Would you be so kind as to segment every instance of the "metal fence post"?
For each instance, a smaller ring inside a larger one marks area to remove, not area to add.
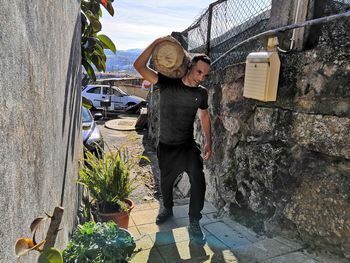
[[[207,32],[206,43],[207,41],[206,46],[206,53],[209,57],[210,51],[210,44],[211,34],[212,18],[213,7],[213,3],[212,2],[209,6],[208,21]]]

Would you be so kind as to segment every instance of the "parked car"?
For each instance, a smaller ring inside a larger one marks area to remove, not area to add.
[[[132,106],[133,106],[145,101],[144,99],[136,96],[130,95],[116,86],[104,85],[88,85],[84,90],[83,88],[82,95],[88,99],[92,101],[94,108],[99,109],[103,108],[106,101],[110,101],[110,105],[107,110],[125,110]],[[101,104],[102,101],[102,106]]]
[[[100,151],[104,149],[104,145],[103,138],[99,129],[97,126],[91,113],[86,107],[82,107],[82,129],[83,143],[85,150],[87,150],[91,152],[96,154]],[[102,117],[102,113],[97,113],[95,118],[97,118]]]

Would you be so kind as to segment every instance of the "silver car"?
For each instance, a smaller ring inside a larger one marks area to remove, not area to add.
[[[83,143],[85,150],[87,150],[93,153],[98,154],[96,153],[101,153],[101,149],[103,152],[104,146],[103,138],[99,129],[96,124],[92,115],[88,108],[82,107],[82,129]],[[95,115],[99,117],[101,116],[99,115]]]

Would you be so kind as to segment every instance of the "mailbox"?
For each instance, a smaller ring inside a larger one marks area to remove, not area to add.
[[[276,101],[280,66],[280,61],[277,52],[253,52],[248,55],[246,59],[246,65],[243,97],[250,98],[262,101]]]

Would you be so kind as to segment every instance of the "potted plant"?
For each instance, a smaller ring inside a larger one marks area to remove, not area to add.
[[[91,195],[94,204],[97,210],[97,215],[103,222],[111,220],[115,221],[122,228],[128,228],[129,216],[130,211],[134,208],[134,202],[128,197],[135,188],[135,182],[136,178],[131,178],[130,171],[135,164],[135,158],[139,159],[141,158],[149,160],[144,156],[130,157],[126,148],[121,148],[116,151],[107,151],[101,154],[97,155],[87,152],[83,162],[79,171],[79,177],[78,182],[88,189]]]
[[[73,234],[72,238],[63,253],[64,262],[68,263],[79,262],[103,262],[118,263],[127,262],[127,260],[132,254],[136,246],[136,245],[132,236],[127,230],[120,228],[113,222],[101,223],[97,223],[90,221],[83,225],[79,225],[77,230]]]

